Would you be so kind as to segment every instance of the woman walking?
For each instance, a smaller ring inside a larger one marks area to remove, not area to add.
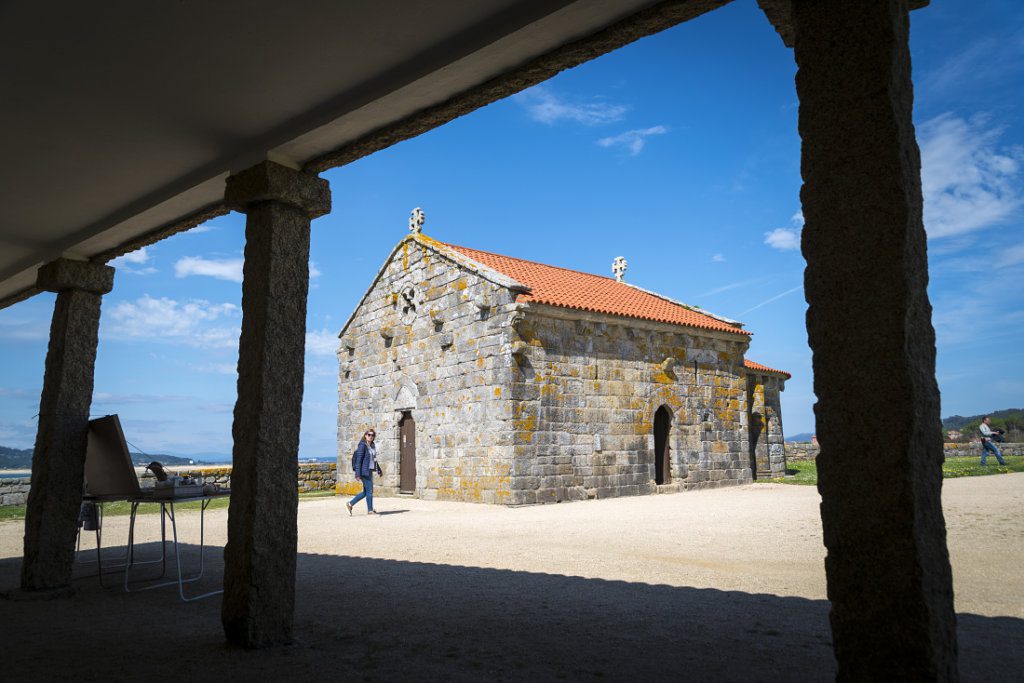
[[[377,461],[377,449],[374,442],[375,436],[375,429],[370,429],[363,436],[353,457],[353,469],[356,477],[362,481],[363,490],[345,505],[351,517],[353,510],[353,506],[365,497],[369,514],[377,514],[373,508],[373,473],[380,471]]]

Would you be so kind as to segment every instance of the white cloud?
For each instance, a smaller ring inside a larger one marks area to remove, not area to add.
[[[769,232],[765,233],[764,243],[774,248],[782,251],[799,249],[800,245],[800,230],[797,228],[778,228]]]
[[[1024,41],[1019,30],[1020,17],[1006,21],[999,34],[985,36],[957,51],[950,50],[946,59],[937,67],[923,76],[921,91],[927,95],[963,96],[966,89],[975,89],[987,87],[1002,87],[1024,68]]]
[[[727,260],[726,259],[723,254],[719,253],[717,253],[712,256],[711,260],[714,262],[724,262]]]
[[[713,288],[713,289],[703,292],[697,295],[698,297],[702,298],[715,295],[735,289],[765,282],[767,278],[763,277],[759,277],[735,282]]]
[[[181,259],[175,263],[175,274],[178,279],[194,275],[208,276],[242,284],[243,278],[244,259],[240,258],[232,259],[210,259],[189,256]],[[315,279],[321,276],[322,272],[313,261],[309,261],[309,279]]]
[[[548,124],[552,124],[562,120],[572,121],[586,125],[601,125],[621,120],[629,107],[603,102],[593,102],[587,103],[569,102],[562,99],[545,86],[536,86],[513,96],[513,99],[526,109],[530,117],[537,121]]]
[[[327,356],[334,357],[339,346],[339,339],[336,332],[332,332],[326,329],[322,329],[317,331],[307,331],[306,338],[306,349],[307,355]]]
[[[943,245],[929,248],[934,256],[955,253],[972,246],[973,238],[966,235],[1004,223],[1018,216],[1024,206],[1024,184],[1021,171],[1024,164],[1024,148],[1019,146],[999,147],[998,141],[1003,129],[992,125],[987,117],[981,115],[966,119],[946,113],[921,123],[918,128],[922,165],[921,171],[925,224],[930,240],[943,239]],[[801,211],[791,218],[792,227],[781,227],[766,233],[764,243],[779,250],[797,250],[800,245],[800,234],[804,221]],[[990,258],[998,268],[1016,265],[1024,257],[1015,244]]]
[[[240,309],[237,305],[229,303],[214,304],[204,300],[192,300],[181,302],[164,297],[157,299],[146,295],[133,302],[119,302],[105,312],[111,323],[102,327],[105,333],[115,337],[159,340],[174,343],[184,343],[190,346],[212,348],[229,348],[237,346],[240,330]],[[209,324],[231,321],[233,325],[227,326]]]
[[[781,227],[765,233],[764,243],[774,248],[782,251],[795,250],[800,249],[800,237],[804,222],[802,211],[798,211],[789,219],[793,227]]]
[[[244,259],[240,258],[230,259],[207,259],[200,257],[193,257],[189,256],[178,260],[175,264],[175,277],[180,278],[196,275],[208,276],[241,284],[243,278],[242,274]]]
[[[631,156],[635,156],[641,152],[646,143],[646,138],[653,135],[660,135],[668,132],[668,128],[661,125],[643,129],[637,129],[628,131],[616,136],[603,138],[598,140],[597,144],[603,147],[607,147],[620,146],[626,148]]]
[[[151,255],[145,246],[135,251],[130,252],[110,261],[108,264],[114,267],[120,272],[141,275],[149,275],[158,272],[154,266],[138,267],[150,261]]]
[[[740,315],[743,315],[789,295],[803,289],[803,285],[801,285],[788,290],[787,290],[769,298],[740,313]]]
[[[10,319],[4,316],[0,321],[0,338],[35,341],[49,339],[50,321],[42,319]]]
[[[969,349],[975,354],[986,344],[995,349],[993,357],[1004,358],[1018,342],[1021,328],[1024,323],[1024,307],[1019,296],[1020,277],[1002,277],[989,277],[967,278],[951,287],[931,287],[930,297],[933,308],[932,318],[940,354],[951,353],[957,348]]]
[[[201,364],[190,364],[189,367],[198,372],[206,374],[220,374],[232,376],[237,375],[237,363],[230,362],[226,363],[219,363],[212,362]]]
[[[116,267],[128,264],[140,265],[146,263],[149,259],[151,255],[147,252],[147,248],[144,247],[134,251],[123,255],[111,261],[110,264]]]
[[[1008,247],[997,249],[993,249],[992,256],[992,266],[997,269],[1000,269],[1024,264],[1024,244],[1017,244]]]
[[[924,198],[924,218],[929,237],[933,239],[960,235],[996,225],[1014,216],[1024,203],[1024,189],[1020,181],[1021,163],[1024,159],[1024,148],[1016,147],[996,148],[1002,129],[990,126],[986,117],[976,116],[968,120],[946,113],[918,125],[922,164],[922,187]]]

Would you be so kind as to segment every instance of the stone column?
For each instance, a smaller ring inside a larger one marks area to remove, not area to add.
[[[764,376],[752,374],[748,372],[746,376],[747,391],[748,431],[751,473],[754,480],[771,476],[768,445],[769,427],[766,411],[765,397],[766,383]]]
[[[303,383],[310,232],[310,221],[331,209],[328,181],[267,161],[227,178],[225,205],[247,214],[242,297],[243,320],[239,347],[238,392],[233,425],[233,466],[225,565],[222,623],[229,643],[251,648],[289,641],[293,620],[297,534],[297,464]]]
[[[784,432],[781,411],[781,392],[784,388],[785,379],[775,376],[764,377],[765,409],[767,436],[766,442],[768,451],[769,468],[771,477],[780,477],[785,475],[786,471]]]
[[[856,2],[793,0],[802,157],[805,276],[808,338],[812,350],[818,439],[822,448],[817,459],[833,637],[840,679],[956,680],[957,654],[952,582],[940,497],[942,450],[931,309],[926,290],[928,280],[919,155],[913,125],[907,0]]]
[[[21,587],[25,591],[43,591],[65,588],[70,583],[82,490],[102,295],[113,289],[114,267],[59,258],[39,269],[36,287],[57,293],[51,326],[32,468],[32,483],[27,502]]]

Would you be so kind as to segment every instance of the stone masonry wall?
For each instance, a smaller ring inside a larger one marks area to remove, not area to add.
[[[351,456],[366,428],[375,427],[384,476],[375,482],[375,493],[398,494],[400,479],[398,424],[404,410],[410,412],[416,423],[416,462],[415,495],[427,499],[441,499],[504,504],[512,502],[512,435],[503,428],[502,417],[511,419],[511,404],[506,393],[509,383],[511,356],[503,352],[514,292],[462,268],[420,243],[430,239],[420,236],[402,242],[371,288],[343,333],[339,353],[338,463],[343,474],[336,487],[339,493],[356,493],[361,487],[351,474]]]
[[[784,442],[781,415],[781,398],[780,394],[784,387],[784,378],[775,375],[754,373],[748,370],[746,381],[750,447],[752,472],[755,478],[765,477],[769,478],[784,476],[786,468],[786,446]]]
[[[641,494],[750,482],[748,446],[745,372],[741,364],[748,344],[746,337],[695,330],[681,331],[679,327],[547,307],[527,306],[515,328],[523,346],[513,376],[512,436],[515,454],[513,503],[529,503]],[[664,405],[672,414],[670,483],[655,485],[654,415]]]
[[[765,412],[767,423],[767,442],[770,467],[772,477],[784,476],[786,469],[786,445],[784,439],[781,405],[781,393],[784,389],[784,378],[777,376],[769,375],[764,378],[765,396]]]
[[[297,485],[299,493],[306,493],[316,491],[333,491],[336,487],[336,463],[299,463]],[[170,466],[169,470],[181,476],[203,477],[206,483],[215,483],[224,488],[230,488],[231,476],[231,467],[196,467],[188,468]],[[24,505],[31,482],[30,477],[18,478],[0,479],[0,506],[17,505]],[[145,489],[153,486],[155,478],[150,471],[139,473],[140,487]]]
[[[745,336],[699,330],[516,301],[509,280],[435,251],[430,239],[420,235],[402,241],[388,260],[342,332],[339,352],[338,493],[356,493],[361,487],[351,473],[351,456],[365,430],[373,426],[385,475],[374,483],[377,494],[399,494],[401,475],[399,422],[407,412],[416,423],[416,473],[413,493],[418,497],[516,505],[657,492],[748,482],[751,478],[743,356],[750,341]],[[654,418],[661,405],[671,413],[669,483],[655,485]],[[774,458],[784,463],[781,443],[768,445]],[[778,385],[765,410],[777,409]]]
[[[27,497],[31,482],[30,477],[25,477],[0,479],[0,506],[21,505],[25,505],[27,501]]]

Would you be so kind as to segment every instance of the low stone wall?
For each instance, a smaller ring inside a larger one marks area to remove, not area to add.
[[[297,485],[299,493],[321,491],[335,491],[336,483],[336,463],[300,463],[298,472]],[[206,483],[213,483],[225,488],[230,488],[231,478],[231,466],[209,467],[171,467],[167,469],[180,476],[203,477]],[[25,505],[31,482],[29,477],[0,479],[0,506]],[[156,478],[147,470],[139,472],[140,486],[144,489],[153,487]]]
[[[944,444],[944,448],[946,457],[956,457],[960,456],[965,457],[980,456],[982,449],[980,441],[964,443],[948,443]],[[1024,443],[997,443],[996,445],[1003,455],[1018,456],[1024,455]]]
[[[787,461],[802,461],[815,459],[819,451],[819,446],[809,443],[805,443],[785,442],[785,456]]]
[[[27,496],[30,486],[30,477],[22,477],[20,478],[8,478],[0,479],[0,506],[21,505],[26,504]]]
[[[815,459],[819,451],[819,446],[808,443],[796,443],[786,442],[785,447],[787,461],[799,461]],[[981,451],[981,445],[978,441],[962,443],[944,443],[945,457],[980,457]],[[1003,455],[1016,456],[1024,455],[1024,443],[1003,443],[997,445]]]

